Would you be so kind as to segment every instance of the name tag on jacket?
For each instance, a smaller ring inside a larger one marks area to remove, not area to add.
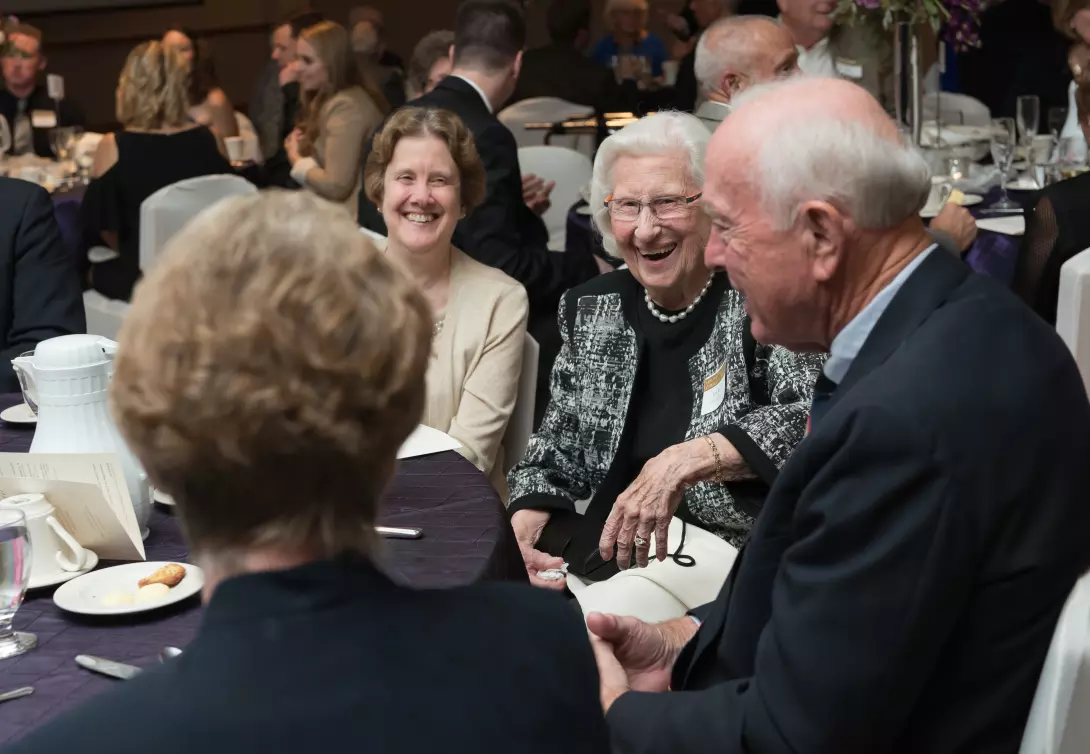
[[[701,416],[706,415],[718,409],[724,402],[726,382],[725,377],[727,365],[725,361],[718,370],[704,380]]]

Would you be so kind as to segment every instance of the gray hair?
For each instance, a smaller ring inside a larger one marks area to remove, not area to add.
[[[727,70],[746,70],[753,66],[753,60],[759,53],[754,44],[752,28],[755,23],[762,22],[777,23],[768,17],[753,15],[744,15],[719,19],[707,28],[699,39],[695,53],[695,76],[703,92],[711,92],[718,89],[723,76]]]
[[[877,133],[871,125],[828,113],[779,121],[766,131],[755,157],[755,165],[764,205],[778,230],[793,226],[800,204],[809,201],[826,201],[847,214],[859,227],[875,230],[893,227],[918,212],[925,204],[931,188],[931,171],[923,155],[905,141],[893,142]],[[738,96],[734,111],[781,88],[804,85],[806,76],[795,80],[755,86]]]
[[[687,161],[687,174],[693,185],[702,189],[704,184],[704,162],[710,134],[706,126],[694,116],[679,112],[659,112],[645,117],[625,127],[605,140],[598,150],[593,167],[590,204],[594,211],[593,224],[603,238],[603,246],[610,255],[617,256],[617,249],[608,211],[604,204],[605,200],[613,191],[613,168],[618,157],[625,155],[659,155],[673,152],[681,154]]]

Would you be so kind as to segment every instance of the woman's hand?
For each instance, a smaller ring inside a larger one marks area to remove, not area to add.
[[[512,517],[511,521],[519,548],[523,558],[531,584],[538,587],[560,591],[566,587],[566,578],[555,580],[543,579],[538,575],[540,571],[556,569],[563,565],[563,559],[537,550],[535,547],[544,527],[549,521],[550,515],[548,511],[525,509],[516,512]]]
[[[290,163],[293,167],[301,158],[299,144],[301,134],[299,130],[295,128],[284,141],[284,146],[287,157]]]

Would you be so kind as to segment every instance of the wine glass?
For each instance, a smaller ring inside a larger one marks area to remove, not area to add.
[[[1047,120],[1047,124],[1050,132],[1054,138],[1058,141],[1066,124],[1068,112],[1067,107],[1053,107],[1048,109]]]
[[[1035,95],[1026,95],[1017,97],[1016,104],[1016,111],[1017,131],[1020,144],[1027,146],[1031,143],[1033,138],[1037,133],[1039,125],[1040,105],[1039,97]]]
[[[12,148],[12,134],[8,123],[5,117],[0,114],[0,162],[2,162],[5,154]],[[0,175],[4,174],[1,170]]]
[[[0,509],[0,659],[17,656],[36,646],[37,638],[34,634],[12,631],[13,619],[23,600],[29,579],[31,564],[31,546],[27,533],[25,517],[21,511]]]
[[[1011,210],[1019,208],[1018,204],[1010,200],[1007,194],[1007,177],[1010,171],[1014,156],[1016,145],[1016,129],[1014,119],[1008,118],[999,118],[992,121],[992,131],[990,143],[992,158],[1000,172],[1000,183],[1003,197],[991,208],[1001,210]]]

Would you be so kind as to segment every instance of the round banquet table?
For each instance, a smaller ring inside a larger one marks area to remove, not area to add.
[[[379,516],[380,524],[422,528],[425,536],[418,540],[383,540],[379,564],[394,580],[419,588],[438,588],[465,585],[484,580],[526,580],[525,570],[504,507],[488,479],[458,453],[447,452],[399,461],[398,472],[384,499]],[[53,587],[29,592],[15,619],[15,628],[37,634],[38,647],[18,657],[0,661],[0,693],[24,686],[34,686],[35,694],[0,704],[0,746],[15,740],[53,716],[120,682],[79,668],[73,660],[77,654],[90,654],[139,666],[155,664],[159,652],[166,646],[184,647],[196,633],[203,612],[196,598],[156,611],[122,617],[86,617],[63,612],[52,602]],[[145,546],[148,561],[186,561],[189,551],[169,507],[155,505]],[[0,452],[27,452],[34,431],[0,422]],[[1,395],[0,410],[21,401],[21,396]],[[100,567],[117,564],[106,561]]]

